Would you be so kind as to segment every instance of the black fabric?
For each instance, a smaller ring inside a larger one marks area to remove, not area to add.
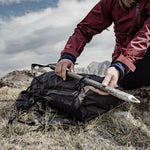
[[[22,91],[19,95],[18,99],[16,101],[16,107],[17,109],[22,111],[30,109],[32,106],[37,105],[38,102],[42,103],[42,107],[41,111],[38,110],[38,114],[40,112],[43,116],[43,110],[47,110],[46,109],[47,106],[58,111],[59,112],[66,114],[70,118],[76,121],[86,122],[94,118],[103,113],[104,113],[118,105],[121,101],[119,99],[112,96],[111,95],[107,96],[102,96],[90,90],[88,86],[84,85],[85,84],[81,81],[76,80],[71,78],[72,77],[67,77],[66,81],[65,81],[54,73],[54,71],[50,72],[48,72],[41,75],[33,79],[31,85],[26,91]],[[82,74],[84,78],[85,77],[88,77],[99,82],[102,82],[103,78],[95,75]],[[60,122],[62,122],[60,117],[56,118],[52,120],[58,121],[58,118],[60,119]],[[37,111],[37,106],[36,109]]]
[[[144,57],[142,57],[144,58],[140,60],[136,63],[135,67],[136,65],[136,70],[134,72],[130,72],[119,82],[119,86],[123,87],[126,91],[127,90],[138,88],[145,85],[149,84],[150,86],[149,82],[150,84],[150,68],[149,70],[150,62],[150,47],[149,47]]]

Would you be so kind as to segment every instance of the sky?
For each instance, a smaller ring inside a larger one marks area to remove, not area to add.
[[[15,70],[30,69],[31,63],[38,63],[43,64],[56,63],[60,57],[60,53],[63,49],[68,39],[73,33],[75,27],[100,0],[0,0],[0,78],[4,76],[9,72]],[[101,62],[107,60],[111,61],[111,57],[114,47],[115,40],[114,36],[113,27],[109,26],[109,31],[106,30],[99,34],[93,37],[92,41],[86,45],[83,52],[77,60],[79,67],[85,67],[93,61]]]

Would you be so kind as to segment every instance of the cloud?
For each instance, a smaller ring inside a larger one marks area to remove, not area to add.
[[[5,5],[9,5],[13,3],[17,3],[18,4],[22,2],[29,2],[27,1],[32,2],[34,1],[37,2],[42,0],[0,0],[0,4]]]
[[[8,20],[4,20],[0,19],[0,58],[1,62],[0,67],[0,77],[4,75],[8,72],[12,70],[20,69],[25,68],[29,68],[32,63],[40,63],[44,64],[57,62],[60,56],[60,52],[64,47],[69,37],[72,33],[78,22],[81,21],[90,10],[99,0],[80,0],[82,1],[74,0],[59,0],[58,7],[54,8],[48,8],[41,10],[37,12],[30,12],[23,16],[19,17],[12,17]],[[111,58],[111,54],[114,45],[113,30],[111,26],[111,31],[105,31],[100,35],[95,36],[91,42],[85,47],[85,51],[81,55],[78,60],[80,66],[84,66],[88,64],[92,61],[103,61]],[[108,41],[111,37],[112,39]],[[109,57],[103,57],[108,56]]]

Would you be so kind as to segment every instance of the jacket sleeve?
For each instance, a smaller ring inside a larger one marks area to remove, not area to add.
[[[133,73],[135,69],[136,69],[135,64],[138,60],[142,59],[150,45],[150,16],[144,23],[143,27],[138,31],[132,41],[131,40],[127,47],[124,51],[124,54],[120,55],[116,60],[117,61],[119,61],[126,65],[128,67],[128,71],[130,71],[130,69]]]
[[[101,32],[109,26],[110,26],[112,22],[111,9],[111,0],[101,0],[88,14],[77,26],[77,27],[74,31],[73,35],[71,36],[70,37],[64,49],[61,53],[61,56],[65,54],[70,54],[74,56],[76,58],[80,55],[83,50],[86,43],[90,42],[90,41],[94,35],[99,33]]]

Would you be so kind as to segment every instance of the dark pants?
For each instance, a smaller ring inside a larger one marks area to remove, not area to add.
[[[149,84],[150,86],[149,82],[150,84],[150,67],[149,69],[150,65],[150,47],[149,47],[145,55],[142,59],[137,62],[135,66],[136,66],[136,70],[133,72],[129,72],[119,83],[118,82],[119,86],[123,87],[123,88],[128,90],[129,89],[139,88],[139,87]]]

